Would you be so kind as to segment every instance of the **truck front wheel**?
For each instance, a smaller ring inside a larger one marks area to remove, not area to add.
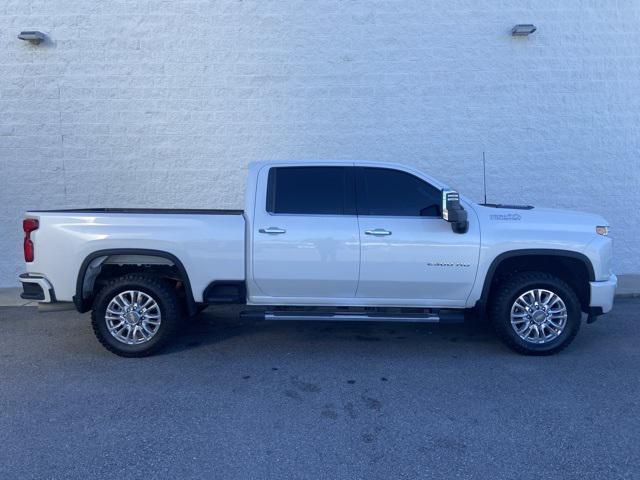
[[[581,322],[581,311],[579,299],[566,282],[550,274],[542,272],[522,272],[512,276],[495,288],[489,312],[492,323],[500,339],[516,352],[529,355],[550,355],[563,349],[571,343],[578,332]]]
[[[103,346],[115,354],[126,357],[141,357],[153,354],[166,345],[176,335],[180,321],[180,308],[176,293],[170,284],[162,279],[151,275],[139,274],[129,274],[110,281],[96,296],[92,312],[92,324],[95,335]]]

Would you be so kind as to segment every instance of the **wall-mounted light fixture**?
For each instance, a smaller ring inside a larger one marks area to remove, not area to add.
[[[46,36],[44,33],[37,31],[22,31],[18,36],[19,39],[27,41],[35,45],[39,44],[45,40]]]
[[[532,24],[517,24],[512,28],[511,32],[512,36],[527,36],[533,33],[537,30],[536,26]]]

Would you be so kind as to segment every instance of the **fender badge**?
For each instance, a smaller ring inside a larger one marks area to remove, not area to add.
[[[492,220],[505,221],[520,221],[522,217],[520,216],[522,215],[515,213],[517,214],[494,214],[490,215],[490,219]]]

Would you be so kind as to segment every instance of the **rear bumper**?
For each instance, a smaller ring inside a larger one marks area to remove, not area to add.
[[[56,301],[55,294],[52,286],[48,280],[43,276],[35,274],[24,273],[19,276],[19,279],[22,284],[23,290],[20,296],[24,299],[37,301],[47,303],[51,303]]]
[[[613,273],[606,281],[596,281],[590,282],[590,307],[601,313],[607,313],[612,309],[617,283],[617,277]]]

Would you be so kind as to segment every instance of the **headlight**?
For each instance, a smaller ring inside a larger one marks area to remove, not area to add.
[[[609,226],[596,226],[596,233],[600,235],[607,236],[609,232]]]

